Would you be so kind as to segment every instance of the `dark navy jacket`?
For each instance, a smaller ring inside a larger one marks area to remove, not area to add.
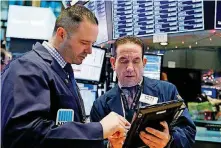
[[[37,43],[33,49],[33,50],[21,57],[11,62],[2,74],[1,99],[1,117],[2,139],[2,146],[5,148],[28,148],[45,147],[49,148],[86,147],[92,147],[96,148],[102,146],[103,131],[100,123],[90,123],[84,124],[80,122],[79,108],[77,104],[78,99],[72,84],[67,81],[68,79],[66,74],[57,62],[41,44]],[[74,122],[69,122],[59,126],[55,125],[57,111],[62,108],[65,109],[74,109]]]
[[[109,113],[113,111],[123,116],[124,116],[123,111],[122,104],[120,96],[120,89],[118,85],[116,85],[116,86],[107,92],[95,101],[92,108],[91,113],[91,121],[95,122],[99,121]],[[187,109],[185,109],[183,113],[179,119],[178,119],[177,123],[173,129],[171,135],[172,133],[173,140],[170,145],[170,147],[183,148],[183,147],[188,148],[192,147],[191,145],[194,143],[195,139],[196,129],[194,124],[189,114]],[[158,97],[158,102],[162,102],[179,99],[178,98],[178,93],[176,88],[173,84],[163,81],[155,80],[144,77],[144,80],[143,93],[151,96]]]

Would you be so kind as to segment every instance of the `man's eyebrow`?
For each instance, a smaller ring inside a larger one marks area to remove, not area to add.
[[[120,59],[128,59],[126,57],[122,56],[120,57],[118,58]]]
[[[141,59],[141,57],[138,57],[138,56],[133,59]]]

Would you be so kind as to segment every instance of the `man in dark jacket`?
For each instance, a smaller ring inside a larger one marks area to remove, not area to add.
[[[7,66],[2,74],[1,105],[1,121],[2,143],[2,147],[7,148],[38,148],[42,147],[53,148],[67,148],[72,147],[79,148],[88,147],[93,148],[103,147],[103,140],[117,132],[120,133],[125,133],[125,125],[129,124],[123,117],[113,112],[109,114],[102,121],[90,123],[85,123],[85,112],[82,98],[81,98],[75,81],[71,64],[81,64],[85,57],[92,52],[92,45],[96,40],[98,33],[98,22],[93,13],[83,6],[79,5],[75,5],[64,10],[57,19],[56,22],[52,39],[48,42],[38,43],[32,48],[34,49],[23,56],[13,61]],[[66,116],[59,116],[62,115],[66,114]]]
[[[91,113],[91,121],[98,122],[109,113],[113,111],[125,117],[129,121],[131,121],[132,117],[131,111],[134,105],[135,105],[133,101],[138,91],[138,88],[141,87],[143,91],[142,92],[146,97],[151,99],[145,101],[140,99],[140,104],[154,104],[162,102],[180,99],[180,97],[175,86],[172,84],[164,81],[156,80],[151,79],[143,76],[143,69],[148,59],[143,58],[144,47],[142,41],[138,38],[129,36],[125,36],[116,40],[113,47],[114,52],[113,56],[110,60],[113,69],[117,72],[118,84],[95,101],[92,108]],[[174,129],[169,129],[166,121],[159,123],[164,127],[164,131],[159,131],[155,129],[148,127],[145,130],[151,134],[142,131],[139,136],[144,143],[151,148],[175,147],[179,148],[184,147],[189,148],[194,143],[196,130],[195,126],[189,115],[188,110],[185,108],[184,112],[181,115],[173,128]],[[110,147],[121,147],[125,137],[121,137],[120,139],[116,139],[112,136],[108,138]]]

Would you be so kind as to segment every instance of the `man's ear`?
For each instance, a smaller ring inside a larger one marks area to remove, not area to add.
[[[143,61],[143,66],[144,68],[147,62],[147,60],[144,56]]]
[[[58,39],[63,41],[66,37],[67,35],[67,33],[64,28],[60,27],[59,26],[56,32],[56,35]]]
[[[111,65],[113,69],[114,71],[115,69],[115,65],[116,59],[113,57],[111,57],[110,60]]]

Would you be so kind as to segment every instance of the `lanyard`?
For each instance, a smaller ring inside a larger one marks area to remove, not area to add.
[[[141,86],[139,84],[135,95],[134,99],[133,97],[133,102],[129,108],[129,106],[125,95],[121,89],[121,97],[123,105],[124,106],[122,106],[124,110],[125,108],[125,113],[124,111],[126,119],[130,122],[132,119],[134,112],[134,111],[138,109],[139,101],[140,95],[141,97],[142,87],[142,83]]]
[[[129,106],[125,95],[121,89],[121,95],[125,110],[128,111],[130,109],[135,110],[133,109],[137,109],[138,105],[138,102],[141,95],[141,87],[139,84],[134,98],[133,99],[133,104],[132,102],[131,106]]]

